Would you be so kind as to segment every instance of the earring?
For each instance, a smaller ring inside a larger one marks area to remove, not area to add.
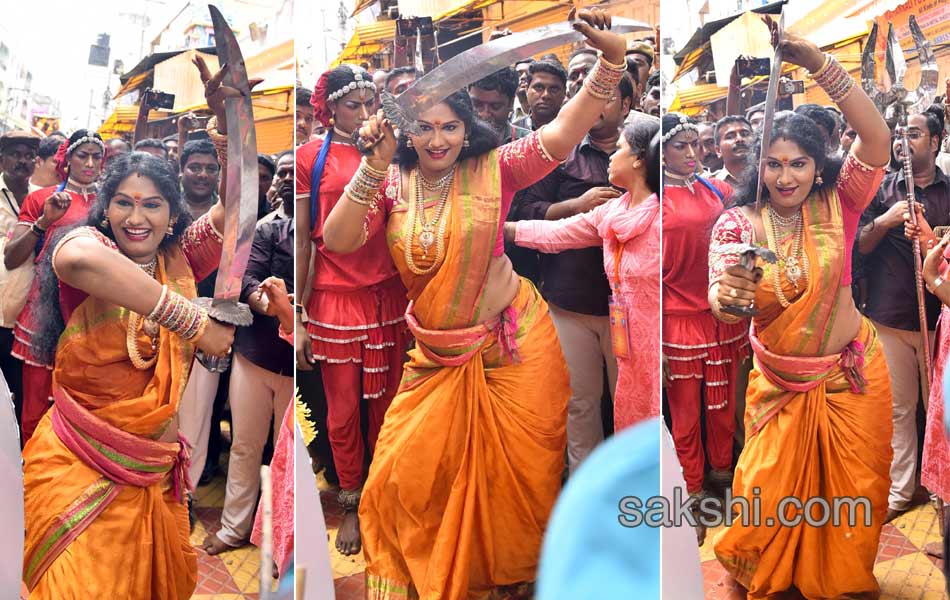
[[[411,138],[407,137],[406,145],[408,148],[412,148],[414,147]]]
[[[821,187],[823,184],[823,180],[820,174],[816,177],[815,181],[815,185],[819,187]]]
[[[335,123],[335,120],[332,116],[329,120],[329,126],[332,127],[333,127]]]
[[[174,228],[176,224],[176,221],[172,220],[169,225],[167,229],[167,235],[171,237],[174,233]]]
[[[463,144],[462,146],[466,148],[470,147],[470,144],[468,136],[467,135],[464,139]]]
[[[100,222],[101,227],[105,229],[109,227],[110,223],[107,215],[104,215],[101,221]]]

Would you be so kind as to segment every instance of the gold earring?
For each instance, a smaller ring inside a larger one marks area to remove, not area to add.
[[[412,141],[412,139],[407,137],[406,145],[408,148],[412,148],[414,147]]]
[[[815,185],[819,187],[821,187],[823,184],[823,180],[820,174],[816,177],[815,181]]]
[[[110,223],[107,215],[104,215],[102,220],[100,222],[101,227],[105,229],[109,227]]]
[[[167,229],[167,235],[171,237],[174,233],[174,228],[176,224],[176,221],[172,220],[169,225]]]
[[[470,144],[468,136],[467,135],[464,139],[463,144],[462,146],[466,148],[470,147]]]
[[[332,116],[329,120],[329,126],[332,127],[333,127],[335,123],[335,120]]]

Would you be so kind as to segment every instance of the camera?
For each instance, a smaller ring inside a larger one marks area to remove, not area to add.
[[[175,102],[175,95],[148,88],[145,90],[147,106],[151,109],[163,109],[172,110]]]
[[[766,58],[743,58],[741,57],[736,59],[736,72],[739,77],[745,77],[764,76],[770,74],[770,59]]]
[[[779,83],[778,91],[779,95],[786,95],[801,94],[805,92],[804,80],[792,80],[782,79]]]

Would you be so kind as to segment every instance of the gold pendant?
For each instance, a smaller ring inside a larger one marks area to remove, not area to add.
[[[433,244],[435,240],[434,232],[432,226],[427,224],[422,229],[418,237],[419,243],[423,251],[423,255],[427,257],[428,250]]]

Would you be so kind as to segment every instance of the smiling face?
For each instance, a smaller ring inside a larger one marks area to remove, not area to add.
[[[446,103],[442,102],[423,113],[418,121],[422,134],[418,136],[409,136],[416,151],[419,156],[420,167],[430,174],[443,172],[449,169],[457,160],[462,148],[466,133],[464,123]]]
[[[699,136],[695,130],[686,130],[678,133],[662,147],[664,167],[675,176],[686,177],[697,172],[698,159],[700,150]]]
[[[808,196],[815,181],[816,173],[816,162],[796,143],[785,138],[779,138],[772,143],[766,155],[764,178],[764,183],[769,193],[769,201],[778,213],[788,216],[795,212]]]
[[[350,134],[361,126],[372,115],[376,113],[378,101],[377,96],[373,91],[366,88],[359,88],[348,93],[336,101],[328,104],[334,119],[334,126],[346,134]]]
[[[193,202],[204,202],[210,200],[214,191],[217,187],[220,170],[220,166],[215,155],[195,152],[189,156],[181,174],[183,190],[187,199]]]
[[[120,183],[110,201],[106,212],[111,230],[118,246],[123,253],[135,262],[142,264],[149,262],[156,256],[159,246],[167,232],[171,219],[170,204],[162,195],[153,181],[147,177],[134,173]]]
[[[96,181],[99,176],[101,170],[103,158],[103,152],[100,146],[92,141],[81,145],[72,151],[68,159],[68,172],[70,177],[82,185],[89,185]]]

